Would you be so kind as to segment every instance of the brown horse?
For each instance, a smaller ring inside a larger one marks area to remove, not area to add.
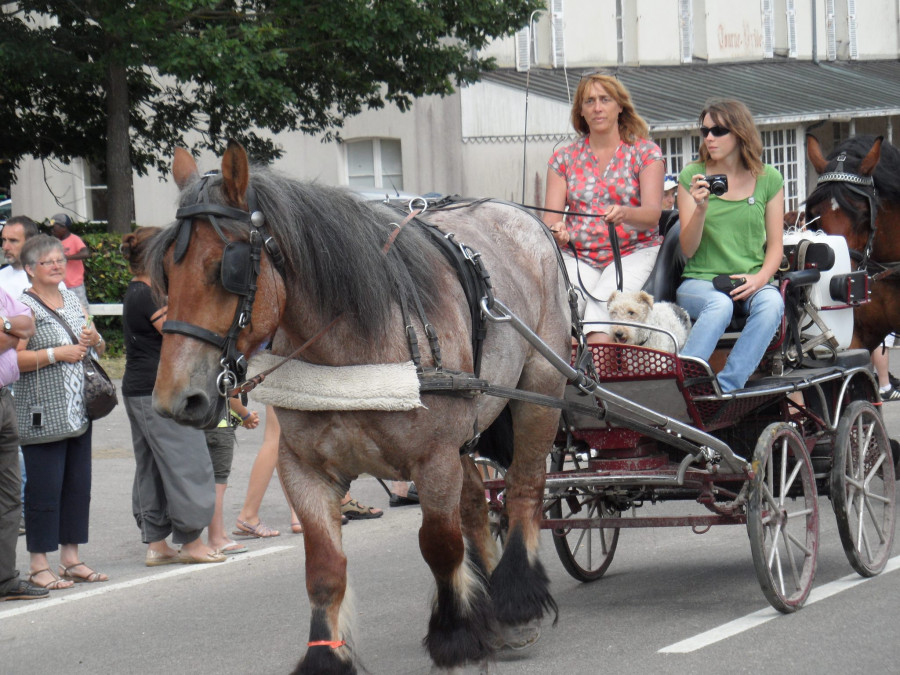
[[[411,358],[405,325],[411,324],[420,345],[428,345],[426,332],[414,309],[417,296],[438,337],[444,371],[477,372],[489,382],[560,398],[566,380],[507,324],[488,324],[478,369],[473,314],[456,270],[424,231],[430,225],[414,221],[397,226],[398,213],[385,205],[362,202],[348,191],[298,182],[264,169],[250,170],[244,149],[231,142],[222,160],[221,175],[199,177],[194,160],[184,150],[176,153],[172,171],[182,192],[179,222],[160,237],[153,255],[154,278],[168,290],[168,314],[154,396],[156,410],[190,426],[207,427],[220,419],[224,392],[235,382],[244,366],[243,355],[254,353],[271,338],[275,355],[288,355],[306,343],[303,360],[325,366],[401,363]],[[460,449],[494,420],[508,401],[485,395],[422,394],[422,406],[404,412],[340,411],[314,412],[277,408],[282,430],[278,469],[304,528],[307,590],[311,607],[309,645],[296,673],[351,673],[357,671],[346,604],[346,559],[341,548],[340,501],[351,481],[363,472],[386,479],[415,480],[423,512],[418,545],[435,578],[437,590],[424,645],[437,668],[450,668],[486,660],[508,634],[534,626],[547,611],[556,611],[537,552],[546,459],[557,429],[558,411],[528,403],[510,402],[515,449],[508,476],[509,535],[500,560],[489,530],[483,489],[476,466]],[[479,253],[495,295],[559,355],[569,356],[571,319],[564,280],[552,239],[538,219],[511,205],[483,202],[428,212],[419,217]],[[423,346],[421,364],[424,372],[434,372],[436,357]]]
[[[854,333],[851,347],[861,347],[872,350],[891,332],[900,332],[900,244],[900,150],[884,141],[881,137],[857,136],[844,141],[825,158],[816,137],[807,136],[808,156],[819,175],[817,187],[807,200],[806,215],[811,227],[845,237],[853,260],[857,266],[866,268],[869,273],[871,288],[870,302],[858,306],[854,312]]]

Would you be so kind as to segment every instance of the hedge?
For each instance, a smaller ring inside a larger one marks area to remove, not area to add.
[[[84,261],[86,291],[89,301],[93,304],[122,304],[129,281],[132,277],[127,263],[121,254],[120,249],[122,235],[117,233],[86,233],[78,233],[91,251],[91,256]],[[97,316],[95,319],[98,329],[103,335],[107,343],[107,354],[112,357],[124,355],[124,342],[121,316]],[[78,230],[77,226],[72,229]]]

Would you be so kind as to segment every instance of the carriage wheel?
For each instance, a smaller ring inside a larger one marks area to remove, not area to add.
[[[574,578],[583,582],[591,582],[601,578],[611,563],[617,546],[619,535],[619,528],[589,528],[583,529],[570,527],[553,531],[553,539],[559,558],[567,572]],[[618,516],[619,512],[608,507],[604,498],[583,488],[569,488],[564,491],[554,493],[549,509],[549,517],[556,519],[562,518],[567,520],[588,519],[613,515]],[[552,454],[553,471],[562,471],[566,454],[564,450],[560,449]]]
[[[505,502],[506,488],[499,491],[491,490],[485,490],[485,496],[488,503],[488,517],[491,534],[501,551],[507,538],[509,525]],[[507,469],[494,460],[486,457],[475,457],[474,461],[483,481],[494,480],[505,480]]]
[[[760,436],[753,455],[754,476],[751,481],[748,503],[747,523],[755,569],[764,594],[772,606],[785,614],[795,611],[803,605],[811,589],[816,569],[818,542],[818,503],[812,464],[804,440],[793,427],[783,421],[768,425]]]
[[[831,475],[831,498],[843,547],[852,567],[862,576],[871,577],[881,572],[889,559],[894,533],[895,487],[895,472],[889,439],[878,409],[867,401],[853,401],[842,413],[838,424]]]

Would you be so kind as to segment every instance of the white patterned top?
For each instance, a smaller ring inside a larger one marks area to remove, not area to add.
[[[59,361],[36,371],[21,373],[20,379],[15,386],[15,400],[20,441],[22,445],[52,442],[81,435],[88,429],[88,422],[83,394],[84,382],[84,371],[81,361],[73,364]],[[71,337],[45,307],[26,292],[19,299],[31,308],[35,318],[35,335],[28,341],[27,350],[39,350],[73,343]],[[61,290],[65,306],[58,312],[77,336],[86,322],[80,302],[74,292]],[[43,407],[43,424],[39,427],[32,426],[31,410],[36,404]]]

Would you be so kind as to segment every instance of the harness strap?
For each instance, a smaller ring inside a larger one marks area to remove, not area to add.
[[[312,641],[308,642],[308,647],[318,647],[323,646],[328,647],[332,649],[336,649],[346,645],[346,641],[342,640],[336,641],[318,640],[320,641]]]

